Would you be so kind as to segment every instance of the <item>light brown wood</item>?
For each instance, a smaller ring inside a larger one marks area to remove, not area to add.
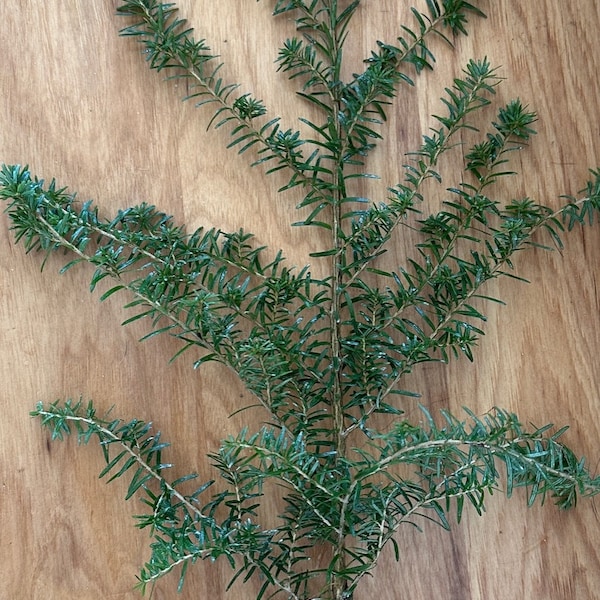
[[[0,220],[0,368],[3,412],[0,421],[0,593],[2,599],[86,600],[136,598],[134,575],[147,556],[147,534],[134,529],[131,515],[140,511],[139,501],[123,502],[125,482],[106,485],[96,477],[103,464],[97,447],[76,448],[75,440],[53,445],[27,414],[36,401],[83,395],[106,407],[115,404],[119,415],[151,419],[173,443],[172,458],[182,472],[196,467],[206,478],[213,476],[205,458],[223,436],[260,421],[258,410],[227,417],[250,400],[234,378],[214,367],[192,372],[189,356],[167,364],[178,344],[167,338],[138,343],[145,326],[119,327],[125,315],[116,296],[102,304],[86,292],[90,273],[82,267],[57,276],[62,257],[51,257],[40,274],[41,256],[26,256],[14,245],[5,215]],[[104,214],[143,199],[152,202],[188,224],[254,231],[259,243],[283,248],[292,261],[302,264],[321,241],[314,234],[289,228],[296,196],[275,193],[283,179],[247,167],[248,159],[225,150],[225,132],[205,131],[208,112],[180,102],[183,90],[147,70],[135,42],[116,37],[124,21],[114,16],[115,1],[24,0],[0,4],[0,161],[29,163],[32,171],[97,200]],[[497,194],[505,198],[527,195],[556,207],[561,193],[575,193],[585,182],[588,168],[600,165],[599,5],[596,0],[574,2],[502,0],[482,3],[489,17],[451,49],[437,44],[439,69],[418,78],[416,89],[404,88],[390,122],[389,135],[370,166],[387,186],[400,180],[404,152],[414,148],[440,108],[439,96],[469,58],[487,55],[507,79],[497,95],[499,103],[517,95],[539,112],[538,137],[516,158],[516,169],[529,175],[511,179]],[[481,414],[496,404],[519,413],[525,422],[571,424],[566,440],[595,464],[600,456],[598,274],[600,270],[600,228],[573,231],[563,254],[534,251],[521,255],[517,272],[533,281],[529,286],[510,280],[499,281],[490,291],[506,300],[508,307],[489,306],[487,330],[474,365],[462,361],[418,369],[409,382],[431,409],[469,407]],[[600,525],[594,501],[586,501],[570,512],[560,513],[551,504],[527,510],[522,492],[509,501],[497,492],[482,519],[470,511],[451,534],[425,525],[425,535],[408,528],[400,533],[401,561],[396,564],[390,551],[355,600],[376,596],[380,599],[503,600],[507,598],[600,599]],[[228,64],[223,75],[251,90],[291,124],[305,107],[293,95],[293,86],[271,67],[277,43],[294,30],[290,20],[268,18],[273,2],[181,0],[181,10]],[[411,4],[394,0],[365,0],[354,23],[351,51],[355,71],[378,39],[394,41]],[[225,564],[200,564],[191,569],[182,599],[251,598],[255,588],[237,585],[225,596],[229,570]],[[152,600],[176,598],[176,576],[157,584]],[[409,242],[400,241],[392,253],[399,261]],[[370,191],[381,196],[384,184]]]

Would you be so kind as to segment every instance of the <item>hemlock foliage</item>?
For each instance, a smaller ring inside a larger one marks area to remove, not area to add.
[[[80,263],[92,264],[91,291],[105,278],[115,280],[100,300],[125,291],[133,314],[125,323],[144,318],[153,324],[148,337],[165,332],[182,340],[181,351],[201,350],[195,368],[213,360],[236,372],[265,412],[265,427],[227,439],[210,458],[222,480],[198,483],[195,473],[170,481],[164,456],[169,444],[143,420],[126,421],[99,414],[93,402],[67,400],[38,404],[33,413],[57,440],[74,433],[82,443],[97,439],[107,463],[100,477],[129,477],[128,497],[139,496],[146,507],[136,524],[152,532],[151,556],[138,577],[141,590],[175,569],[182,588],[188,566],[200,559],[223,557],[233,568],[232,580],[259,577],[262,582],[258,598],[349,600],[363,577],[372,572],[388,542],[401,557],[400,525],[430,519],[447,529],[468,504],[481,514],[487,496],[503,482],[509,496],[515,487],[526,487],[529,503],[550,497],[562,508],[572,507],[579,497],[598,493],[600,482],[561,440],[565,429],[523,427],[516,416],[497,407],[484,416],[443,414],[436,420],[423,407],[419,424],[406,420],[402,408],[415,394],[403,389],[402,380],[417,364],[465,355],[470,361],[485,320],[481,305],[501,300],[485,295],[485,282],[512,274],[514,253],[537,245],[561,246],[564,231],[590,221],[600,206],[600,171],[593,171],[585,189],[556,212],[525,197],[503,204],[490,193],[495,182],[511,174],[508,158],[533,136],[536,116],[517,99],[498,109],[488,131],[471,148],[463,148],[465,163],[439,213],[427,214],[423,189],[428,180],[442,181],[438,166],[466,128],[477,133],[473,117],[488,107],[501,78],[487,59],[470,61],[441,98],[445,110],[404,165],[402,181],[392,183],[383,202],[356,196],[357,183],[371,177],[364,164],[379,140],[395,95],[424,69],[433,69],[432,36],[449,40],[466,32],[470,20],[484,15],[474,2],[426,0],[426,12],[412,11],[413,20],[393,44],[378,42],[360,72],[343,82],[341,75],[349,24],[359,8],[360,0],[276,0],[272,14],[294,17],[299,35],[284,42],[278,54],[279,70],[298,83],[301,97],[318,109],[321,121],[300,118],[307,136],[272,117],[263,102],[223,79],[221,62],[178,15],[174,4],[148,0],[125,0],[117,10],[128,22],[121,34],[138,38],[150,67],[187,82],[192,102],[212,111],[211,126],[227,131],[229,146],[241,153],[253,148],[254,166],[288,173],[289,181],[280,191],[302,189],[299,226],[324,230],[331,242],[311,257],[328,261],[330,272],[322,280],[255,245],[251,233],[199,229],[191,233],[149,203],[127,208],[107,220],[91,202],[80,203],[67,189],[32,176],[27,167],[2,165],[0,187],[15,236],[28,252],[66,250],[72,255],[62,272]],[[407,228],[419,232],[420,242],[395,270],[386,270],[380,261],[389,241]],[[273,481],[285,491],[275,528],[264,529],[259,514],[264,491]],[[309,558],[315,545],[330,547],[327,561],[319,565]]]

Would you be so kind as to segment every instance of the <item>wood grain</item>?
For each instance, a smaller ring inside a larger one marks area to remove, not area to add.
[[[123,503],[124,483],[106,485],[96,479],[103,463],[97,447],[76,449],[74,441],[54,445],[27,416],[35,401],[83,395],[106,407],[115,404],[121,416],[150,418],[174,442],[172,459],[183,471],[196,468],[207,478],[213,476],[204,457],[225,435],[261,421],[258,411],[228,416],[249,401],[239,383],[215,367],[192,372],[189,357],[167,364],[177,347],[173,340],[156,338],[138,345],[144,326],[118,327],[125,314],[116,298],[102,304],[86,292],[90,273],[82,268],[57,277],[61,257],[52,257],[41,274],[39,256],[27,256],[13,243],[5,216],[0,219],[0,372],[3,411],[0,430],[0,600],[136,599],[134,574],[146,558],[147,535],[133,528],[131,516],[140,510],[137,502]],[[22,0],[0,4],[0,161],[28,163],[34,172],[97,200],[104,214],[144,199],[190,224],[254,231],[259,243],[283,249],[293,262],[303,264],[320,239],[289,227],[297,197],[275,193],[282,180],[247,168],[248,158],[226,152],[223,132],[205,131],[208,113],[178,101],[186,91],[148,71],[134,42],[116,36],[123,23],[113,15],[117,1]],[[514,166],[528,177],[515,177],[498,190],[498,198],[527,195],[557,207],[559,194],[577,192],[586,180],[588,168],[600,165],[599,5],[596,0],[572,2],[501,0],[481,3],[490,17],[452,49],[438,45],[438,69],[419,78],[415,89],[404,89],[389,123],[389,136],[374,157],[371,168],[382,175],[382,184],[369,190],[376,197],[401,178],[403,155],[433,123],[428,115],[440,111],[439,96],[470,57],[488,56],[507,79],[498,94],[498,103],[517,96],[537,110],[539,134]],[[518,269],[533,285],[504,280],[489,290],[507,301],[508,307],[489,306],[487,330],[474,365],[462,360],[445,367],[427,365],[411,376],[410,385],[424,393],[424,402],[433,410],[467,405],[480,414],[496,404],[519,413],[525,422],[571,424],[568,443],[597,463],[599,452],[600,327],[597,288],[600,265],[600,229],[574,230],[563,253],[528,252],[519,259]],[[551,505],[526,509],[523,493],[508,501],[498,492],[482,519],[471,513],[450,534],[425,525],[423,534],[408,529],[400,533],[401,560],[388,554],[355,599],[502,600],[509,598],[600,599],[600,525],[594,500],[583,502],[574,510],[561,514]],[[182,11],[226,61],[228,77],[251,90],[291,124],[307,108],[293,96],[292,86],[271,67],[277,43],[294,30],[289,19],[267,17],[273,2],[181,0]],[[365,0],[355,21],[349,53],[357,71],[377,38],[393,42],[408,11],[408,2]],[[191,570],[182,599],[223,598],[230,573],[225,565],[201,564]],[[175,577],[156,585],[152,600],[176,598]],[[226,595],[233,600],[251,598],[253,589],[237,585]],[[412,240],[399,240],[391,253],[399,261]],[[431,209],[444,197],[439,189]]]

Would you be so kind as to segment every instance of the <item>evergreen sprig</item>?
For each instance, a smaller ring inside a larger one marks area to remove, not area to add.
[[[176,5],[155,0],[123,0],[117,12],[130,21],[121,34],[139,39],[150,67],[188,83],[190,101],[213,112],[208,125],[230,130],[229,146],[241,153],[254,149],[253,164],[270,173],[286,169],[290,178],[280,191],[301,188],[299,226],[319,226],[330,239],[311,258],[329,262],[330,273],[316,279],[308,269],[288,266],[282,253],[256,246],[251,233],[200,229],[190,233],[152,205],[142,203],[105,218],[91,201],[81,203],[66,189],[32,176],[27,167],[3,165],[0,170],[0,189],[17,242],[22,241],[27,252],[65,250],[71,255],[61,273],[82,262],[93,266],[89,290],[102,286],[101,301],[123,292],[133,313],[123,324],[145,319],[151,328],[143,339],[166,333],[182,341],[178,355],[192,350],[194,368],[215,360],[237,374],[265,412],[266,426],[226,439],[210,458],[222,478],[197,485],[195,473],[168,480],[167,443],[143,420],[124,421],[98,415],[95,404],[69,400],[38,404],[33,413],[57,440],[74,432],[80,442],[99,441],[106,463],[100,477],[130,478],[126,498],[140,496],[146,512],[136,517],[138,526],[152,531],[151,556],[139,575],[141,590],[177,568],[181,590],[188,566],[202,559],[226,558],[233,570],[231,582],[258,576],[263,583],[256,598],[349,600],[364,576],[371,574],[388,542],[401,558],[400,527],[427,519],[449,529],[452,514],[460,521],[466,503],[482,514],[487,496],[503,484],[508,497],[517,486],[527,488],[528,504],[551,497],[561,509],[600,491],[600,479],[561,441],[566,428],[524,427],[515,416],[497,407],[480,418],[467,409],[461,418],[446,412],[435,418],[423,407],[420,423],[405,418],[403,398],[419,396],[403,386],[404,377],[419,363],[464,355],[472,361],[477,340],[484,332],[486,302],[502,302],[484,288],[491,279],[514,275],[514,254],[530,247],[562,247],[564,231],[592,221],[600,206],[600,170],[593,171],[585,188],[556,211],[525,197],[503,201],[495,196],[494,184],[513,174],[509,160],[534,134],[535,114],[516,98],[498,109],[487,133],[477,129],[501,79],[487,59],[470,61],[441,98],[442,111],[416,151],[408,152],[402,181],[389,186],[386,199],[369,200],[357,192],[360,181],[374,176],[364,169],[367,157],[381,138],[387,112],[402,83],[414,85],[414,75],[435,65],[430,40],[436,36],[448,41],[467,32],[468,18],[484,15],[474,2],[426,0],[426,13],[412,9],[413,21],[392,44],[380,40],[360,72],[343,81],[344,47],[360,1],[277,0],[272,13],[294,15],[298,36],[284,41],[278,56],[279,69],[300,85],[299,95],[320,113],[321,122],[301,117],[303,130],[285,127],[258,98],[222,78],[223,63],[178,15]],[[394,270],[381,261],[389,241],[405,230],[419,237],[413,252]],[[463,149],[465,168],[450,185],[442,180],[441,161],[458,146],[463,131],[478,140]],[[446,185],[441,211],[427,214],[428,181]],[[279,515],[268,517],[261,510],[263,495],[282,489]],[[319,565],[310,554],[316,543],[330,548],[330,557]]]

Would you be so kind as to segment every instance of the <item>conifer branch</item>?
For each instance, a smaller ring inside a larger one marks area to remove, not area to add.
[[[154,446],[151,452],[145,450],[143,442],[140,449],[140,443],[148,431],[145,427],[119,435],[114,433],[116,421],[106,421],[96,417],[92,405],[88,404],[86,411],[87,417],[79,414],[82,407],[81,401],[74,404],[67,401],[62,409],[55,403],[51,404],[47,410],[41,402],[31,414],[41,419],[42,425],[52,428],[52,439],[62,439],[65,433],[70,434],[69,426],[73,425],[77,430],[80,440],[88,441],[92,436],[98,437],[108,459],[107,449],[112,443],[121,446],[123,455],[129,455],[130,459],[125,463],[137,464],[143,476],[134,478],[135,485],[143,480],[145,485],[147,477],[156,480],[168,494],[179,501],[183,507],[198,519],[208,521],[212,526],[213,520],[206,515],[186,497],[173,487],[160,473],[164,469],[170,466],[161,464],[152,466],[144,457],[152,458],[157,453],[163,450],[167,445]],[[160,440],[160,435],[148,439],[154,442]],[[109,466],[116,466],[113,459],[108,462]],[[131,488],[128,492],[128,497],[132,495]],[[135,421],[132,426],[139,425]]]
[[[299,185],[309,188],[310,194],[321,201],[327,201],[314,174],[320,172],[316,153],[305,159],[300,148],[304,143],[299,132],[288,129],[282,132],[279,118],[272,119],[259,127],[254,121],[267,114],[267,109],[261,101],[246,93],[232,100],[232,96],[239,88],[239,84],[225,84],[219,74],[223,63],[208,67],[218,56],[213,55],[204,40],[194,40],[192,28],[186,28],[184,19],[176,17],[177,8],[171,3],[164,3],[159,0],[125,0],[117,10],[121,16],[140,18],[141,22],[122,29],[121,35],[138,37],[146,50],[146,56],[151,68],[160,71],[170,69],[176,73],[168,78],[183,78],[191,81],[195,90],[184,98],[195,101],[197,107],[216,103],[218,107],[209,123],[217,129],[232,124],[230,148],[237,147],[240,155],[257,144],[259,157],[252,165],[262,165],[275,160],[276,164],[266,171],[270,174],[285,168],[291,170],[292,176],[285,189]]]
[[[416,210],[415,204],[424,200],[419,190],[425,181],[432,178],[441,182],[440,176],[436,169],[441,156],[455,146],[454,137],[464,129],[476,129],[465,120],[472,113],[489,105],[490,101],[485,95],[495,94],[494,89],[501,82],[488,60],[478,61],[471,60],[463,71],[464,79],[455,78],[453,88],[446,88],[447,97],[441,99],[448,110],[448,116],[436,117],[442,127],[432,130],[432,135],[424,136],[423,144],[419,150],[413,154],[418,164],[405,164],[406,176],[405,183],[398,184],[393,188],[389,188],[391,195],[389,203],[376,206],[367,211],[358,214],[352,225],[352,232],[345,237],[340,253],[346,254],[351,248],[352,252],[352,262],[346,268],[349,276],[345,283],[345,287],[350,288],[372,261],[382,254],[387,243],[392,237],[397,227],[404,224],[408,212]]]
[[[479,418],[467,408],[464,420],[444,411],[436,419],[423,408],[423,423],[406,419],[401,400],[419,395],[401,388],[403,379],[419,363],[464,355],[471,361],[486,318],[479,303],[502,300],[485,295],[485,283],[501,276],[515,277],[513,259],[523,248],[562,248],[564,231],[593,222],[600,207],[600,170],[593,170],[585,189],[555,210],[526,198],[505,203],[490,196],[491,185],[511,174],[507,159],[533,135],[534,114],[517,99],[500,108],[489,132],[464,153],[465,167],[438,212],[427,216],[426,181],[442,182],[440,163],[463,130],[477,131],[475,117],[489,105],[501,78],[487,60],[471,61],[441,99],[445,111],[404,166],[404,180],[390,188],[386,204],[351,195],[355,179],[373,177],[363,166],[379,139],[389,105],[403,83],[415,83],[405,72],[409,65],[418,73],[435,65],[429,39],[466,34],[467,17],[484,15],[476,4],[460,0],[426,0],[427,13],[412,9],[413,27],[404,26],[395,46],[379,41],[362,72],[343,82],[344,49],[360,0],[275,0],[273,14],[293,14],[299,36],[285,41],[278,54],[278,68],[300,84],[299,95],[317,109],[321,121],[299,117],[309,134],[282,128],[279,117],[268,116],[264,103],[222,79],[223,64],[177,15],[175,4],[150,0],[122,0],[118,13],[134,22],[121,31],[141,41],[150,67],[190,84],[189,99],[214,111],[208,127],[230,128],[230,148],[256,151],[255,165],[265,165],[268,173],[286,169],[290,180],[280,191],[301,187],[304,195],[298,207],[305,214],[295,225],[320,227],[330,238],[311,258],[327,260],[330,270],[324,279],[313,278],[308,267],[288,267],[281,251],[272,256],[247,233],[199,229],[190,234],[148,203],[124,209],[109,221],[101,218],[92,202],[78,203],[74,194],[31,176],[27,167],[2,165],[0,189],[17,243],[23,241],[26,252],[66,250],[70,256],[61,273],[80,263],[92,264],[91,291],[106,278],[115,281],[100,297],[103,301],[123,290],[134,297],[125,307],[143,309],[122,324],[148,317],[153,328],[142,340],[166,332],[184,343],[177,356],[192,347],[202,351],[195,368],[214,360],[234,371],[267,413],[269,423],[254,434],[245,429],[208,455],[220,476],[221,488],[202,505],[210,480],[191,493],[181,491],[197,474],[167,481],[162,454],[167,446],[145,421],[99,418],[91,401],[40,403],[32,413],[56,440],[75,432],[80,443],[98,438],[106,463],[100,477],[130,477],[126,498],[138,495],[148,510],[135,518],[139,527],[152,530],[151,556],[138,575],[140,591],[177,568],[181,591],[188,567],[198,560],[224,558],[233,570],[230,584],[257,576],[263,581],[256,599],[279,597],[296,600],[350,600],[362,579],[372,572],[389,543],[399,560],[399,526],[427,518],[448,530],[453,513],[459,522],[466,504],[483,513],[487,496],[504,482],[507,497],[518,487],[526,488],[528,504],[552,496],[561,509],[600,492],[600,479],[560,440],[567,428],[523,427],[516,416],[498,408]],[[385,271],[378,261],[403,226],[419,237],[414,254],[394,271]],[[263,498],[274,486],[283,491],[268,529],[258,524]],[[311,552],[318,543],[331,553],[319,563]]]
[[[368,65],[364,71],[345,86],[342,101],[345,108],[344,120],[345,145],[341,154],[353,156],[357,154],[362,156],[375,146],[367,140],[380,138],[379,134],[372,129],[372,125],[381,125],[386,119],[384,108],[397,93],[397,88],[400,83],[415,84],[401,69],[407,64],[411,64],[417,73],[425,69],[433,69],[434,56],[427,44],[429,38],[436,35],[453,45],[443,31],[448,28],[454,35],[467,33],[464,26],[469,12],[481,17],[485,16],[483,12],[467,1],[444,1],[440,4],[437,0],[427,2],[429,14],[422,13],[413,8],[412,13],[418,27],[418,33],[405,26],[403,28],[407,35],[397,38],[398,46],[378,42],[379,50],[375,52],[365,61]]]

